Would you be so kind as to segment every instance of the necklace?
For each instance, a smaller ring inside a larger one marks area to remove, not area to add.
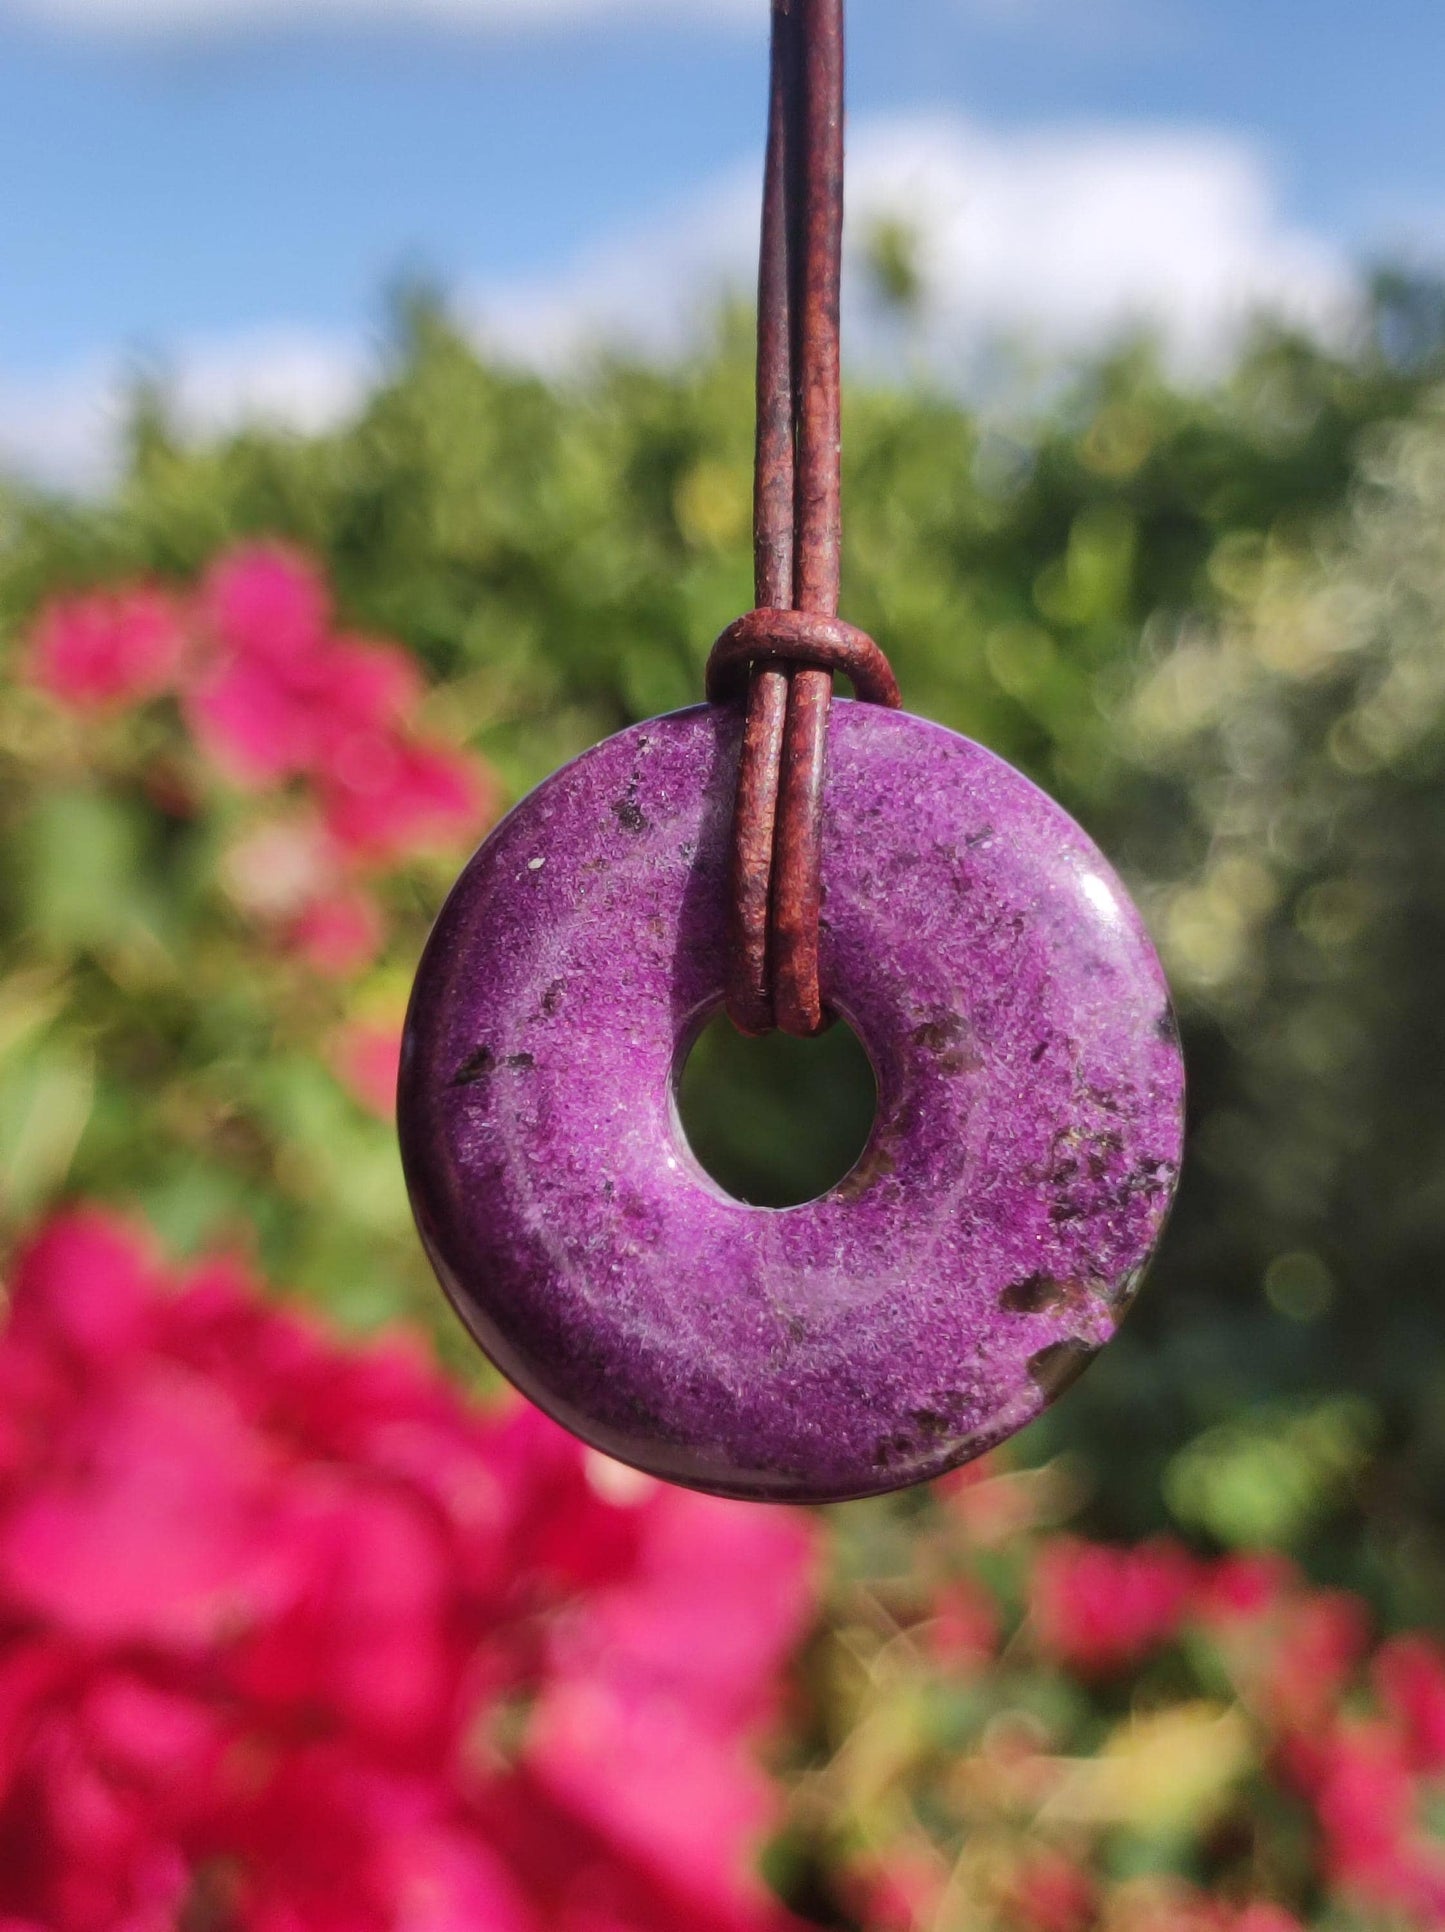
[[[710,660],[706,705],[638,725],[577,758],[517,806],[474,856],[443,910],[419,969],[404,1040],[398,1112],[404,1162],[419,1231],[445,1290],[487,1355],[526,1394],[590,1444],[657,1476],[721,1494],[774,1501],[835,1501],[921,1482],[982,1453],[1030,1421],[1080,1374],[1126,1314],[1168,1216],[1182,1152],[1183,1067],[1166,984],[1137,912],[1104,858],[1063,810],[985,748],[906,712],[880,647],[838,617],[841,539],[839,303],[843,172],[843,0],[774,0],[771,99],[760,269],[755,609],[724,632]],[[722,1004],[743,1031],[813,1034],[846,1017],[871,1056],[880,1100],[873,1135],[855,1170],[820,1200],[780,1212],[748,1206],[723,1193],[692,1156],[676,1115],[675,1080],[700,1029]],[[833,674],[852,680],[856,701],[834,701]]]

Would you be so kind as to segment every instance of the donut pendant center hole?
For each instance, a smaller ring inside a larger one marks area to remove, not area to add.
[[[877,1088],[871,1061],[857,1036],[843,1020],[817,1039],[799,1040],[778,1032],[760,1039],[746,1038],[720,1013],[700,1033],[677,1073],[677,1107],[683,1131],[697,1161],[726,1192],[747,1205],[785,1209],[817,1199],[843,1180],[860,1159],[871,1135],[877,1111]]]

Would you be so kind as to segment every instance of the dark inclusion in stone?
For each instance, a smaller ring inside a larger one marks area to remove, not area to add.
[[[648,829],[648,820],[638,801],[639,777],[634,773],[624,793],[613,800],[611,809],[622,829],[634,835],[640,835]]]
[[[458,1068],[451,1083],[455,1087],[465,1087],[478,1084],[489,1076],[497,1064],[495,1056],[489,1046],[483,1044]]]
[[[913,1043],[932,1056],[942,1073],[954,1075],[980,1070],[982,1063],[967,1023],[959,1013],[944,1010],[915,1028],[912,1035]]]
[[[1044,1347],[1029,1359],[1027,1366],[1029,1377],[1050,1401],[1056,1400],[1078,1381],[1100,1350],[1098,1345],[1078,1339],[1068,1339]]]
[[[1000,1306],[1009,1312],[1024,1314],[1085,1313],[1098,1304],[1107,1305],[1108,1291],[1104,1284],[1090,1282],[1060,1281],[1044,1273],[1036,1273],[1009,1286],[1000,1298]]]
[[[483,1045],[463,1063],[454,1076],[451,1084],[455,1089],[478,1085],[490,1077],[500,1064],[512,1071],[527,1072],[535,1069],[536,1059],[531,1053],[521,1052],[510,1055],[500,1063],[490,1046]]]

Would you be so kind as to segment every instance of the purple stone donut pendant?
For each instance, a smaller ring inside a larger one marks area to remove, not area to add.
[[[677,1483],[728,1496],[789,1502],[851,1499],[933,1478],[1017,1432],[1070,1384],[1111,1336],[1131,1303],[1170,1206],[1181,1154],[1183,1069],[1165,981],[1134,907],[1098,850],[1058,806],[987,750],[919,717],[838,701],[831,711],[823,827],[822,985],[871,1055],[880,1100],[874,1133],[856,1168],[823,1198],[782,1212],[740,1204],[706,1176],[685,1141],[675,1105],[675,1079],[699,1030],[722,1004],[731,809],[741,707],[696,707],[631,729],[579,757],[520,804],[477,852],[448,901],[426,950],[407,1023],[399,1091],[403,1157],[420,1232],[445,1289],[474,1336],[505,1375],[559,1422],[610,1456]]]

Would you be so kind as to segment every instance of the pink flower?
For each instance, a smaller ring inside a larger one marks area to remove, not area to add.
[[[1292,1914],[1276,1904],[1264,1901],[1256,1901],[1246,1905],[1227,1921],[1227,1932],[1305,1932],[1301,1922]]]
[[[260,545],[230,552],[213,565],[200,594],[199,606],[210,647],[211,671],[194,697],[197,728],[213,753],[241,778],[262,782],[314,767],[327,742],[351,729],[398,722],[421,693],[421,676],[411,659],[396,647],[336,638],[331,631],[331,597],[319,566],[299,553],[279,545]]]
[[[30,676],[56,699],[80,711],[141,702],[169,688],[179,673],[186,650],[186,633],[173,600],[160,589],[139,586],[54,599],[41,613],[30,642]]]
[[[371,865],[391,865],[417,849],[454,844],[477,833],[495,812],[495,792],[478,761],[463,754],[378,733],[359,733],[329,748],[318,786],[326,823],[340,850]]]
[[[1299,1573],[1289,1559],[1273,1552],[1247,1552],[1228,1554],[1202,1569],[1196,1583],[1194,1612],[1204,1624],[1226,1629],[1270,1615],[1299,1584]]]
[[[1097,1910],[1097,1886],[1089,1873],[1061,1854],[1041,1853],[1018,1871],[1011,1886],[1012,1919],[1029,1932],[1083,1932],[1095,1922]]]
[[[969,1576],[950,1581],[936,1595],[923,1634],[929,1653],[942,1668],[964,1675],[980,1672],[992,1659],[1000,1636],[1000,1612],[992,1594],[980,1583]]]
[[[305,908],[344,884],[338,853],[319,823],[305,810],[250,823],[224,853],[220,867],[222,881],[233,905],[246,918],[275,927],[298,918]]]
[[[1030,1604],[1034,1632],[1041,1649],[1055,1660],[1086,1675],[1105,1675],[1130,1667],[1173,1638],[1184,1621],[1195,1579],[1195,1562],[1182,1547],[1164,1538],[1129,1549],[1089,1543],[1074,1537],[1057,1537],[1043,1546],[1034,1565]]]
[[[1288,1774],[1312,1802],[1321,1832],[1323,1873],[1331,1886],[1367,1905],[1401,1909],[1434,1926],[1445,1913],[1445,1857],[1421,1836],[1417,1819],[1417,1789],[1399,1739],[1390,1726],[1374,1721],[1339,1724],[1321,1736],[1293,1741],[1283,1757]]]
[[[1438,1644],[1422,1636],[1401,1636],[1384,1645],[1374,1661],[1373,1676],[1379,1696],[1403,1735],[1409,1762],[1416,1772],[1434,1776],[1445,1771],[1445,1653]]]
[[[479,760],[429,741],[415,730],[413,715],[425,688],[416,662],[396,645],[332,632],[327,591],[317,568],[291,551],[264,545],[232,554],[214,566],[201,597],[212,652],[208,668],[186,696],[187,714],[197,741],[222,770],[239,783],[260,788],[298,777],[311,786],[336,849],[356,863],[388,866],[431,844],[449,844],[478,832],[496,808],[495,789]]]
[[[935,1923],[947,1888],[950,1866],[925,1839],[891,1848],[884,1862],[851,1876],[848,1892],[854,1916],[872,1932],[916,1932]]]
[[[228,552],[212,566],[201,589],[200,606],[204,626],[229,659],[292,662],[309,657],[324,643],[329,631],[331,611],[330,595],[319,566],[299,551],[277,542],[246,544]]]
[[[406,723],[426,692],[419,664],[409,653],[395,644],[348,634],[336,634],[326,641],[325,654],[332,681],[333,699],[322,731],[334,746],[353,733]]]
[[[95,1641],[202,1645],[273,1606],[275,1584],[268,1532],[272,1470],[225,1389],[158,1360],[107,1386],[96,1387],[84,1412],[67,1416],[48,1438],[43,1461],[14,1500],[0,1552],[0,1588],[24,1614],[58,1622]]]
[[[310,900],[290,921],[284,932],[285,946],[297,959],[324,978],[349,979],[373,962],[385,937],[384,915],[374,895],[357,885],[341,885]]]
[[[1309,1590],[1289,1560],[1262,1553],[1225,1558],[1207,1569],[1198,1588],[1194,1611],[1213,1637],[1243,1697],[1273,1730],[1288,1735],[1314,1733],[1332,1722],[1339,1703],[1369,1648],[1371,1621],[1365,1602],[1348,1592]]]
[[[619,1492],[648,1513],[650,1534],[631,1573],[597,1594],[587,1623],[558,1629],[527,1755],[530,1772],[557,1803],[611,1840],[630,1845],[639,1862],[670,1888],[712,1865],[717,1908],[729,1911],[759,1896],[748,1873],[747,1848],[766,1827],[774,1805],[767,1782],[740,1742],[775,1715],[778,1675],[811,1603],[811,1539],[801,1518],[730,1504],[711,1504],[618,1470]],[[625,1778],[609,1774],[619,1763],[628,1766]],[[684,1707],[694,1721],[679,1724]]]
[[[368,1111],[388,1121],[394,1115],[401,1054],[401,1029],[399,1025],[355,1020],[340,1030],[333,1045],[332,1062],[338,1077],[357,1101]]]
[[[144,1230],[103,1210],[89,1207],[58,1216],[46,1224],[19,1256],[11,1288],[9,1325],[0,1354],[0,1369],[25,1374],[57,1367],[88,1375],[102,1370],[107,1359],[124,1358],[143,1346],[153,1322],[155,1297],[164,1273],[156,1246]],[[28,1392],[32,1401],[46,1399],[52,1391],[43,1375]]]
[[[348,874],[346,863],[322,825],[304,811],[262,821],[247,828],[227,849],[221,863],[221,880],[233,907],[288,955],[324,978],[352,977],[372,962],[385,940],[386,924],[382,908],[373,892]]]
[[[1272,1626],[1254,1692],[1262,1711],[1278,1730],[1306,1732],[1332,1720],[1343,1691],[1365,1655],[1370,1641],[1370,1614],[1360,1598],[1343,1591],[1313,1591],[1286,1600]]]
[[[294,782],[310,793],[337,859],[354,866],[390,866],[429,846],[452,844],[480,832],[497,807],[496,787],[481,761],[425,737],[413,717],[425,691],[421,670],[405,649],[333,629],[330,592],[318,565],[288,546],[264,542],[233,549],[212,565],[185,622],[173,599],[144,585],[56,600],[40,615],[30,647],[31,675],[41,686],[79,710],[139,700],[181,682],[181,705],[192,736],[208,760],[235,783],[256,790]],[[344,955],[361,950],[354,920]]]
[[[336,862],[351,869],[389,867],[428,847],[452,845],[479,834],[498,807],[496,784],[481,760],[433,740],[416,726],[425,683],[415,659],[395,644],[338,632],[333,628],[330,592],[318,564],[286,545],[259,542],[232,550],[214,563],[185,617],[167,594],[143,585],[55,600],[42,612],[30,645],[32,679],[77,710],[134,702],[181,683],[182,709],[192,737],[210,762],[236,784],[258,790],[291,783],[311,796]],[[365,951],[355,916],[342,936],[335,921],[315,943],[320,970],[342,972]],[[189,788],[158,768],[159,791],[192,809]]]
[[[275,565],[263,558],[262,575],[269,589],[285,593],[259,600],[260,610],[214,625],[211,668],[189,697],[193,729],[212,757],[239,782],[264,785],[283,777],[350,765],[362,773],[376,742],[387,743],[402,727],[422,693],[422,677],[413,660],[396,646],[328,635],[324,625],[325,605],[315,597],[320,586],[294,562]],[[266,630],[262,620],[275,604],[274,629]],[[226,579],[232,567],[224,562],[218,573]]]
[[[779,1705],[779,1676],[812,1606],[812,1536],[806,1518],[744,1510],[652,1485],[600,1460],[527,1407],[486,1415],[463,1405],[413,1343],[346,1352],[317,1325],[269,1302],[236,1258],[171,1271],[142,1233],[86,1210],[57,1218],[18,1257],[0,1353],[0,1922],[67,1932],[167,1932],[183,1921],[272,1932],[463,1932],[789,1932],[752,1870],[754,1854],[778,1807],[751,1748]]]
[[[185,695],[186,714],[197,742],[216,766],[237,783],[260,789],[307,771],[316,759],[317,714],[326,702],[328,688],[324,660],[311,656],[285,660],[220,657]]]

